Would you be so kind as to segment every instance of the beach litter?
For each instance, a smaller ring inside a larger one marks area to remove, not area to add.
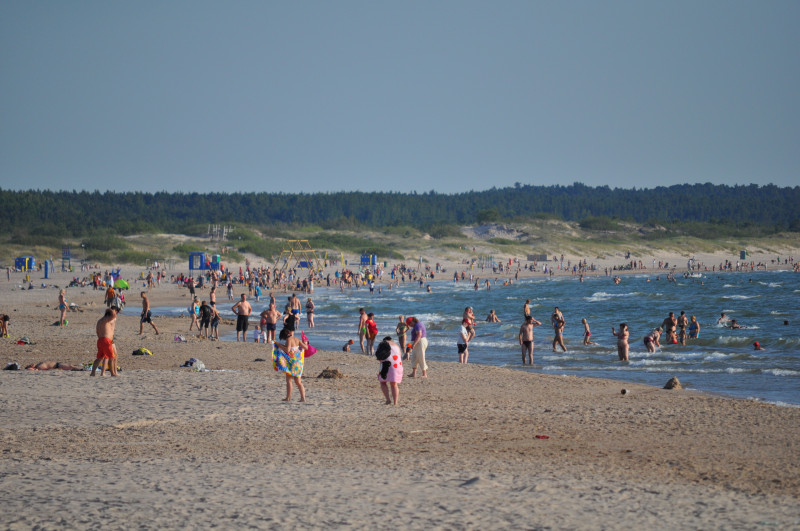
[[[154,354],[148,349],[143,347],[139,347],[139,348],[133,351],[132,355],[137,356],[148,355],[146,356],[151,356]]]
[[[177,342],[187,342],[187,340],[183,335],[177,334],[174,337],[174,341]]]
[[[186,367],[194,369],[196,371],[204,371],[208,370],[205,365],[202,361],[196,358],[191,358],[179,367]]]

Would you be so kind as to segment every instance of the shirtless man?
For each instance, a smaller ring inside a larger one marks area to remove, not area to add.
[[[529,315],[530,317],[530,299],[527,299],[523,307],[523,316],[525,320]]]
[[[536,326],[540,326],[542,323],[534,319],[532,315],[527,315],[524,322],[519,331],[518,337],[521,348],[522,356],[522,364],[526,365],[526,352],[528,364],[532,365],[533,352],[534,348],[534,335],[533,330]]]
[[[93,363],[90,376],[95,376],[96,369],[99,365],[101,369],[100,376],[104,375],[107,361],[109,365],[111,376],[117,376],[116,357],[116,351],[113,342],[118,309],[115,305],[110,308],[106,309],[104,316],[96,323],[97,345],[98,351],[96,359]]]
[[[363,354],[365,351],[365,347],[364,342],[366,334],[366,327],[367,315],[363,307],[358,310],[360,314],[358,326],[358,334],[361,351]]]
[[[274,303],[270,303],[269,308],[263,311],[260,315],[265,321],[266,335],[266,342],[271,344],[275,339],[275,333],[278,320],[281,316],[280,312],[277,311]]]
[[[665,318],[662,324],[666,338],[666,343],[671,344],[677,344],[677,338],[675,333],[678,322],[677,318],[674,316],[674,312],[669,312],[668,318]]]
[[[689,323],[688,318],[685,314],[685,311],[681,311],[679,316],[677,320],[677,324],[679,328],[679,340],[681,345],[685,345],[686,337],[687,333],[686,332],[686,328]]]
[[[150,303],[148,298],[145,292],[141,292],[142,304],[142,310],[140,322],[140,330],[139,335],[142,335],[143,331],[143,327],[144,323],[148,323],[152,326],[158,336],[159,332],[156,326],[152,321],[152,314],[150,308]]]
[[[300,299],[293,293],[290,300],[291,312],[294,317],[296,325],[299,325],[300,321],[301,305]]]
[[[246,342],[248,326],[249,326],[249,317],[252,312],[252,308],[246,299],[246,294],[242,292],[240,300],[232,308],[233,313],[237,316],[236,330],[237,332],[237,342],[242,341]]]

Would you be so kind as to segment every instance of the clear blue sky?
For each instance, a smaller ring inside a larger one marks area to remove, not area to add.
[[[701,182],[793,186],[800,184],[800,2],[795,0],[653,1],[286,1],[51,1],[1,0],[0,5],[0,187],[10,189],[185,191],[437,191],[445,193],[527,184],[544,185],[580,183],[627,188]]]

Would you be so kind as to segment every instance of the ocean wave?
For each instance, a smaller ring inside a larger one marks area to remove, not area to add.
[[[744,300],[756,298],[759,296],[755,295],[751,296],[741,295],[726,295],[721,297],[723,299],[740,300]]]
[[[598,302],[608,300],[614,298],[642,295],[641,292],[615,293],[600,292],[596,292],[590,296],[584,299],[588,302]]]
[[[800,371],[787,369],[766,369],[762,371],[763,374],[767,374],[775,376],[784,376],[795,377],[800,376]]]

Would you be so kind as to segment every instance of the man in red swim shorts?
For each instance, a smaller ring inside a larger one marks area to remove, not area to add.
[[[107,309],[103,317],[97,321],[96,332],[98,337],[97,344],[98,351],[97,357],[92,366],[91,376],[94,376],[98,365],[101,369],[101,376],[103,376],[106,368],[106,362],[108,362],[110,371],[112,376],[117,376],[116,357],[115,348],[113,344],[113,340],[118,309],[117,307],[112,305],[112,307]]]

